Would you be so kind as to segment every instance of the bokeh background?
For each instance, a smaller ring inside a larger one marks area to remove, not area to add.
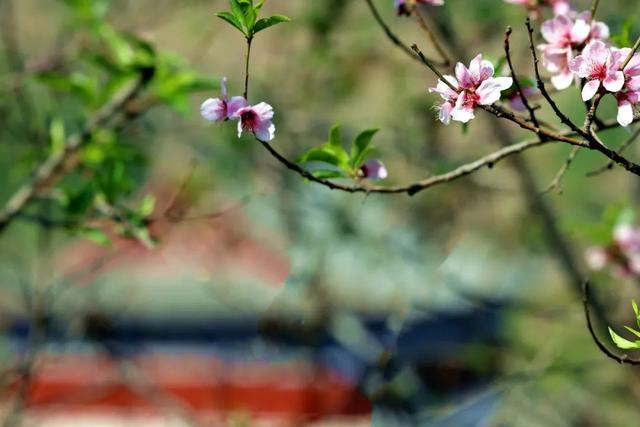
[[[542,194],[571,149],[555,143],[526,153],[520,162],[506,161],[461,180],[427,190],[415,196],[349,195],[309,183],[284,168],[251,138],[236,139],[234,124],[209,124],[198,115],[200,102],[219,93],[218,80],[226,75],[231,93],[242,93],[245,48],[242,37],[213,14],[229,7],[224,0],[2,1],[0,7],[3,56],[0,61],[0,200],[6,200],[63,135],[73,134],[117,86],[120,74],[99,55],[126,63],[127,44],[143,40],[164,58],[155,82],[122,122],[99,133],[82,153],[81,168],[31,205],[30,210],[0,235],[0,413],[6,425],[231,425],[619,426],[637,424],[639,392],[637,370],[615,364],[597,350],[586,329],[576,278],[585,273],[582,253],[588,245],[606,242],[615,213],[638,202],[637,179],[617,168],[590,179],[584,174],[606,163],[600,155],[581,151],[563,181],[561,193]],[[494,151],[502,144],[492,117],[480,113],[466,131],[454,124],[446,128],[435,119],[434,76],[386,40],[363,0],[268,0],[263,14],[286,14],[293,21],[261,33],[253,45],[250,101],[273,104],[278,135],[272,144],[291,159],[326,140],[329,128],[339,122],[346,142],[365,128],[380,127],[374,143],[390,174],[385,184],[412,182]],[[512,25],[514,63],[521,74],[532,73],[522,8],[496,0],[448,0],[443,8],[424,8],[425,17],[453,54],[466,63],[479,51],[496,61],[501,57],[505,25]],[[629,301],[639,292],[636,284],[597,274],[594,291],[614,324],[631,324]],[[413,19],[396,17],[390,0],[378,0],[379,12],[404,41],[417,43],[429,56],[437,55]],[[602,3],[598,15],[616,35],[639,11],[636,1],[613,0]],[[110,184],[117,185],[110,204],[156,218],[135,230],[105,214],[103,199]],[[578,119],[584,113],[576,87],[557,95],[560,105]],[[629,135],[627,130],[604,133],[606,143],[615,148]],[[531,137],[506,123],[507,142]],[[610,98],[603,104],[602,117],[614,117],[615,106]],[[577,10],[590,8],[590,1],[574,0]],[[631,33],[638,35],[640,24],[631,20]],[[73,220],[88,217],[90,227]],[[523,186],[523,170],[532,181]]]

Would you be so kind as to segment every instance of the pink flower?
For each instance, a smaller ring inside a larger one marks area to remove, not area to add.
[[[628,91],[620,92],[616,93],[617,102],[618,108],[617,121],[621,126],[625,127],[633,123],[634,117],[634,105],[640,103],[640,91],[636,90],[637,91]]]
[[[583,12],[573,19],[567,15],[559,15],[543,23],[541,29],[542,35],[546,42],[538,46],[542,53],[543,66],[552,74],[551,81],[554,87],[559,90],[565,89],[570,86],[574,79],[574,76],[569,68],[569,64],[573,58],[574,50],[590,40],[606,39],[609,35],[609,29],[605,24],[597,22],[591,22],[591,12]]]
[[[368,179],[375,181],[384,179],[388,177],[388,172],[384,164],[379,160],[372,159],[364,163],[360,168],[359,172],[362,177]]]
[[[602,270],[607,264],[610,260],[609,254],[607,253],[606,249],[598,246],[588,247],[585,253],[585,260],[588,267],[592,270]]]
[[[394,6],[396,10],[398,15],[411,15],[411,9],[414,5],[419,4],[425,4],[430,5],[439,6],[444,4],[444,0],[394,0]]]
[[[581,54],[572,60],[569,65],[570,70],[578,76],[587,80],[582,91],[582,99],[586,101],[593,98],[602,85],[608,91],[613,93],[618,92],[623,88],[625,81],[625,77],[623,72],[620,68],[624,60],[619,50],[613,50],[600,40],[596,40],[590,42],[584,49]]]
[[[273,109],[269,104],[262,102],[254,106],[247,106],[238,110],[234,113],[233,118],[239,119],[238,128],[238,138],[242,135],[243,131],[252,132],[260,141],[267,142],[271,141],[274,137],[275,133],[275,126],[272,121],[274,114]]]
[[[618,225],[614,228],[612,241],[605,247],[596,246],[588,248],[585,253],[585,259],[588,266],[593,270],[601,270],[610,263],[612,271],[615,276],[626,278],[640,276],[640,229],[629,224],[623,223]]]
[[[633,122],[634,118],[634,113],[633,109],[636,104],[640,103],[640,54],[635,54],[623,70],[625,82],[622,90],[615,94],[618,105],[618,110],[617,121],[622,126],[627,126]],[[627,59],[627,57],[631,54],[632,50],[628,48],[618,50],[618,54],[623,62]]]
[[[452,76],[446,75],[443,77],[457,89],[454,90],[442,80],[439,80],[435,88],[429,88],[429,92],[435,92],[439,94],[444,101],[439,107],[439,120],[447,126],[451,120],[451,114],[459,94],[459,89],[457,80]]]
[[[613,231],[613,240],[622,251],[626,253],[640,253],[640,229],[628,224],[618,224]]]
[[[465,67],[461,62],[457,64],[455,70],[456,77],[444,76],[446,80],[450,82],[453,88],[449,87],[444,81],[440,80],[436,88],[429,88],[430,92],[439,93],[445,102],[439,106],[439,120],[446,124],[453,120],[466,123],[475,117],[474,110],[479,105],[490,105],[498,101],[501,96],[501,92],[511,87],[514,80],[510,77],[493,77],[494,71],[493,65],[488,61],[482,59],[482,55],[478,55],[471,62],[469,68]]]
[[[230,99],[228,98],[226,84],[227,80],[225,76],[221,81],[221,98],[210,98],[204,101],[201,106],[201,114],[203,118],[209,121],[216,122],[225,121],[233,117],[236,111],[248,105],[247,101],[243,97],[237,96]]]

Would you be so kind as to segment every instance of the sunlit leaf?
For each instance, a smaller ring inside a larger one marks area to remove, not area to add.
[[[640,341],[632,342],[622,337],[617,334],[610,328],[608,328],[611,337],[616,346],[622,349],[636,349],[640,348]]]

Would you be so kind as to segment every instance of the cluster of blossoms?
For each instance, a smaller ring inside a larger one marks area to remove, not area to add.
[[[219,98],[210,98],[204,101],[201,106],[201,114],[204,119],[213,122],[223,122],[229,120],[238,120],[238,138],[245,132],[252,132],[260,141],[269,142],[274,138],[275,132],[275,126],[272,121],[274,114],[273,109],[269,104],[262,102],[254,106],[249,105],[248,101],[242,96],[227,97],[226,77],[221,80],[221,93]]]
[[[543,65],[552,75],[551,82],[556,89],[561,90],[568,88],[574,81],[575,77],[569,66],[574,57],[574,53],[582,48],[591,41],[604,40],[609,37],[609,27],[602,22],[592,21],[590,12],[584,12],[572,17],[573,13],[569,13],[558,15],[542,24],[541,33],[546,42],[538,46],[542,53]]]
[[[604,42],[597,40],[589,43],[584,49],[581,54],[572,60],[569,65],[570,70],[585,81],[582,92],[582,99],[586,101],[592,99],[601,88],[615,95],[618,101],[618,121],[623,127],[633,122],[633,105],[640,101],[640,54],[632,54],[632,50],[628,48],[619,49],[608,46]]]
[[[593,20],[590,12],[575,13],[567,7],[554,8],[557,14],[554,18],[543,22],[541,29],[542,35],[546,42],[538,46],[542,53],[544,67],[552,74],[551,82],[556,89],[561,90],[568,88],[576,79],[583,79],[582,98],[585,102],[591,99],[601,90],[611,93],[618,99],[618,119],[619,125],[628,126],[634,119],[633,106],[640,102],[640,56],[634,55],[626,65],[633,51],[627,48],[619,49],[607,44],[610,32],[606,24]]]
[[[587,265],[593,270],[600,270],[608,266],[612,268],[613,273],[618,277],[628,278],[629,277],[640,277],[640,229],[627,224],[622,224],[615,227],[612,241],[607,247],[596,246],[588,248],[585,255]]]
[[[491,105],[500,99],[502,91],[509,89],[513,83],[513,79],[509,77],[494,77],[494,68],[492,63],[483,59],[482,55],[478,55],[471,62],[468,68],[461,63],[457,63],[455,70],[455,77],[448,75],[443,76],[446,81],[440,80],[435,88],[430,88],[429,91],[439,93],[444,102],[439,105],[439,120],[446,125],[452,120],[466,123],[475,117],[474,110],[479,105]]]

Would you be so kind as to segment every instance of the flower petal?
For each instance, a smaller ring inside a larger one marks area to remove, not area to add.
[[[598,80],[591,80],[584,85],[582,92],[582,100],[585,101],[589,100],[593,98],[600,87],[600,81]]]
[[[490,105],[496,102],[500,99],[502,91],[511,87],[513,83],[513,79],[510,77],[500,77],[496,78],[490,78],[486,80],[481,84],[476,92],[479,97],[478,103],[482,105]]]
[[[232,119],[236,119],[239,117],[236,113],[240,110],[248,106],[248,102],[244,99],[246,98],[239,96],[237,96],[230,99],[227,104],[227,114],[228,118]]]
[[[272,106],[264,102],[262,102],[252,107],[254,111],[258,114],[260,120],[270,120],[274,117],[274,112]]]
[[[456,64],[455,71],[456,79],[458,80],[460,87],[465,88],[469,88],[473,86],[474,82],[469,70],[460,62]]]
[[[569,87],[573,83],[574,79],[574,75],[570,72],[562,72],[551,77],[551,82],[554,87],[558,90],[563,90]]]
[[[606,78],[605,78],[603,82],[603,86],[609,91],[614,93],[620,91],[623,87],[625,82],[624,73],[621,71],[616,71],[616,72],[608,74]]]
[[[224,100],[217,98],[209,98],[203,102],[200,108],[201,116],[205,119],[213,122],[222,121],[226,120],[227,116],[227,110],[226,103]]]
[[[266,120],[259,123],[253,130],[256,137],[261,141],[265,142],[269,142],[274,139],[276,129],[274,124],[269,120]]]
[[[629,125],[633,122],[634,115],[632,105],[629,101],[623,101],[618,103],[618,108],[617,121],[621,126],[625,127]]]

